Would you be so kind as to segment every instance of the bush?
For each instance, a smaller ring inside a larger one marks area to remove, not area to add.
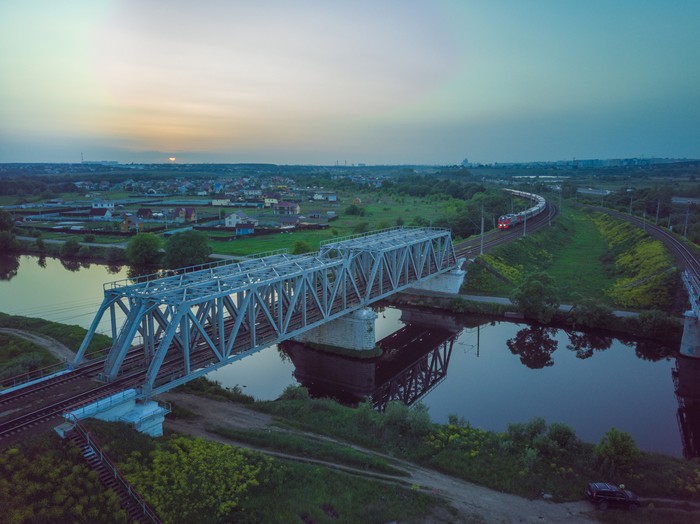
[[[611,476],[628,473],[637,463],[640,457],[640,452],[630,434],[620,431],[613,427],[604,435],[600,442],[595,448],[595,453],[597,457],[603,473]]]
[[[59,252],[61,257],[73,257],[77,256],[81,246],[80,245],[77,240],[73,239],[69,239],[62,245]]]
[[[283,391],[279,398],[281,400],[308,400],[310,396],[307,388],[300,386],[288,385]]]

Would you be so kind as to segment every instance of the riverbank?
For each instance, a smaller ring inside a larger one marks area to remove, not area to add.
[[[578,329],[591,329],[615,336],[621,335],[639,337],[658,341],[668,345],[680,345],[683,329],[682,319],[670,316],[661,311],[648,311],[640,312],[613,310],[601,307],[591,311],[589,315],[575,315],[578,306],[568,304],[559,306],[550,323],[554,327],[568,327]],[[527,319],[508,298],[461,294],[452,296],[424,291],[412,290],[394,295],[385,302],[398,306],[425,307],[449,312],[453,314],[469,313],[499,317],[511,320],[528,320],[537,324],[536,319]]]

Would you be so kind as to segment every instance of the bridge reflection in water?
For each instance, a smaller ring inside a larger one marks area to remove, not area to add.
[[[700,456],[700,358],[680,354],[676,358],[676,367],[673,372],[674,387],[679,406],[677,414],[682,440],[684,457],[689,459]]]
[[[389,401],[396,400],[410,406],[419,400],[445,379],[455,340],[463,329],[452,318],[416,310],[402,310],[401,319],[406,325],[377,343],[382,349],[381,356],[369,358],[352,358],[314,349],[297,342],[285,341],[280,345],[295,365],[294,375],[298,382],[309,390],[312,395],[318,397],[326,396],[335,398],[342,402],[353,404],[369,398],[376,409],[383,411]]]

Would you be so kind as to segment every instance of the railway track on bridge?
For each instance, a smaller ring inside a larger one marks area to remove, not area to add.
[[[120,373],[109,383],[97,379],[105,367],[106,357],[93,358],[75,369],[43,381],[0,395],[0,446],[9,444],[26,436],[28,430],[44,431],[59,421],[64,413],[130,388],[142,384],[148,371],[148,361],[144,354],[143,344],[129,350]],[[186,375],[194,370],[208,367],[217,360],[205,342],[201,341],[191,348],[189,370],[177,355],[166,356],[154,383],[155,387]],[[484,251],[522,237],[522,228],[508,231],[493,231],[484,237]],[[557,213],[556,208],[549,203],[544,212],[528,221],[526,225],[528,234],[547,226]],[[479,254],[482,239],[478,237],[454,244],[455,253],[472,258]],[[242,333],[233,345],[231,355],[244,354],[253,344],[249,333]],[[280,335],[270,328],[256,331],[256,342],[258,346],[275,342]],[[289,326],[302,326],[302,318],[295,312]],[[303,319],[305,324],[312,323],[322,319],[320,314]],[[378,292],[378,282],[374,282],[372,292]],[[227,320],[225,329],[230,328],[234,320]],[[344,307],[352,307],[354,303],[348,303]],[[211,339],[217,337],[210,331]],[[273,306],[272,315],[276,313]]]

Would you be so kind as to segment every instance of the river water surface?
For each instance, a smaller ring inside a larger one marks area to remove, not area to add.
[[[386,307],[380,309],[375,332],[387,354],[385,360],[358,363],[284,345],[284,351],[274,345],[207,375],[227,386],[239,385],[247,393],[259,399],[274,400],[288,385],[301,383],[317,390],[329,391],[329,382],[341,384],[338,396],[366,389],[367,395],[381,387],[428,406],[432,420],[443,423],[451,413],[482,429],[504,431],[511,422],[525,422],[541,416],[549,423],[558,422],[569,424],[583,441],[596,442],[613,426],[632,435],[640,449],[682,456],[682,441],[677,416],[678,406],[672,373],[677,361],[671,349],[637,341],[606,338],[594,333],[570,333],[563,330],[468,316],[455,317]],[[102,284],[127,277],[126,269],[93,264],[88,267],[66,266],[57,260],[23,256],[0,259],[0,312],[38,317],[88,328],[103,297]],[[108,334],[105,320],[99,330]]]

